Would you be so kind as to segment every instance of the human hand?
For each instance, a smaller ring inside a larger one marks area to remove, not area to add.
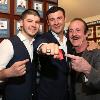
[[[39,47],[39,51],[44,54],[49,55],[58,55],[59,53],[59,46],[57,44],[53,43],[46,43],[48,44],[43,44]]]
[[[88,44],[87,50],[89,51],[95,49],[100,49],[100,46],[98,45],[99,44],[93,41],[89,41]]]
[[[39,48],[39,52],[41,52],[43,54],[49,55],[53,55],[53,58],[61,60],[65,58],[64,57],[61,49],[60,46],[57,45],[59,44],[51,43],[46,44],[48,43],[44,44],[42,44]]]
[[[6,69],[7,78],[8,77],[15,77],[24,75],[26,72],[26,63],[29,62],[29,59],[24,59],[26,60],[16,62],[9,68]]]
[[[77,56],[69,54],[65,55],[70,58],[71,58],[72,69],[76,70],[74,71],[83,72],[85,74],[89,74],[91,70],[91,65],[82,57]]]

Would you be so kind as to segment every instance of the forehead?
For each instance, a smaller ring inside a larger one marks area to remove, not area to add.
[[[60,16],[64,16],[63,12],[59,10],[60,11],[53,12],[55,13],[50,13],[48,16],[48,18],[54,17],[53,18]]]
[[[29,19],[36,20],[40,20],[40,17],[32,14],[27,14],[25,17],[25,19]]]
[[[72,21],[69,26],[69,28],[83,28],[84,26],[83,22],[82,22],[78,20],[74,20],[76,21]]]

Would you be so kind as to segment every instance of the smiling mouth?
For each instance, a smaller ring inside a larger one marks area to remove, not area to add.
[[[61,26],[55,25],[55,28],[59,28]]]
[[[55,29],[59,29],[59,27],[55,27]]]

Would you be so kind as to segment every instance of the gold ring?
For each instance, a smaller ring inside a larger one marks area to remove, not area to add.
[[[49,53],[52,51],[49,49],[47,49],[46,52]]]

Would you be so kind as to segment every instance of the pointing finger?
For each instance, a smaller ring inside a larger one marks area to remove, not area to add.
[[[66,54],[66,57],[68,57],[74,60],[79,59],[79,57],[74,55],[68,54]]]
[[[28,61],[29,63],[29,59],[26,59],[22,61],[17,62],[19,63],[19,66],[26,64]]]

